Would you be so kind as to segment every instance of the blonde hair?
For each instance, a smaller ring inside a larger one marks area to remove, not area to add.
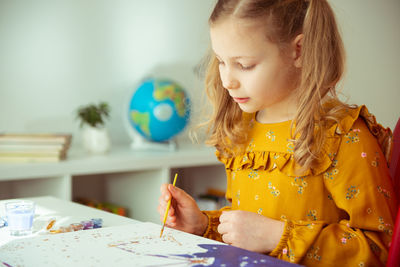
[[[303,170],[317,164],[325,139],[326,130],[329,122],[338,122],[348,105],[338,100],[336,93],[336,85],[342,77],[345,66],[345,55],[342,40],[338,30],[334,14],[326,0],[219,0],[216,5],[210,17],[209,22],[211,26],[227,16],[232,16],[239,19],[256,20],[264,20],[268,27],[267,38],[278,45],[282,52],[298,34],[304,34],[301,52],[302,67],[298,85],[298,109],[292,123],[296,129],[290,133],[295,142],[294,157],[297,163],[301,165]],[[222,85],[219,73],[218,62],[214,54],[210,54],[205,81],[207,95],[214,108],[210,119],[206,123],[209,136],[207,143],[214,146],[225,155],[232,155],[232,151],[236,151],[246,143],[248,123],[243,120],[243,113],[237,104],[233,102],[227,91]],[[323,102],[328,99],[335,105],[325,106]]]

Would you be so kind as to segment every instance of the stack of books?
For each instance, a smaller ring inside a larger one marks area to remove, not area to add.
[[[71,143],[72,135],[70,134],[0,134],[0,162],[57,162],[65,159]]]

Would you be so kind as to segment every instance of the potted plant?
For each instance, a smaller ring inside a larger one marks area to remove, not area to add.
[[[103,153],[107,152],[110,148],[110,140],[108,132],[105,126],[105,121],[109,118],[110,108],[106,102],[102,102],[97,105],[91,104],[84,106],[79,107],[76,115],[78,120],[80,120],[80,126],[83,130],[82,133],[83,145],[88,152],[95,153]]]

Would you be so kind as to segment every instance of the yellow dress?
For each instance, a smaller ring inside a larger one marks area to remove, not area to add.
[[[381,149],[380,145],[391,146],[387,142],[391,132],[382,128],[364,106],[348,110],[347,114],[341,121],[330,126],[328,138],[324,146],[325,154],[318,166],[298,175],[294,172],[298,167],[293,158],[293,145],[290,141],[290,121],[271,124],[261,124],[256,121],[253,114],[250,123],[251,127],[248,144],[245,152],[232,158],[225,158],[217,151],[217,157],[225,164],[227,176],[227,188],[226,197],[231,202],[231,206],[218,211],[203,211],[209,218],[209,225],[204,236],[212,239],[223,241],[217,230],[221,210],[243,210],[257,213],[267,217],[285,222],[284,232],[278,245],[269,255],[288,261],[310,266],[382,266],[386,262],[397,208],[396,200],[384,152],[389,156],[390,150]]]

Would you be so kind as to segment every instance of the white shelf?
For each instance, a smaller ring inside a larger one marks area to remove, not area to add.
[[[214,153],[215,149],[199,145],[186,144],[181,146],[175,151],[136,151],[127,146],[114,146],[109,153],[102,155],[90,155],[81,149],[73,148],[69,151],[67,160],[56,163],[0,163],[0,199],[51,196],[66,200],[72,200],[78,197],[83,197],[117,204],[128,208],[130,217],[141,221],[159,222],[159,216],[156,210],[158,203],[160,184],[171,182],[171,178],[175,172],[179,172],[178,186],[183,187],[188,193],[195,195],[210,187],[225,189],[225,171],[223,166],[216,158]]]
[[[109,153],[102,155],[90,155],[81,149],[73,148],[69,151],[67,160],[56,163],[0,163],[0,181],[10,180],[42,178],[63,175],[83,175],[105,173],[122,172],[140,170],[147,170],[163,168],[174,168],[189,167],[220,164],[214,154],[215,149],[199,145],[181,145],[177,151],[135,151],[128,146],[130,145],[114,147]]]

